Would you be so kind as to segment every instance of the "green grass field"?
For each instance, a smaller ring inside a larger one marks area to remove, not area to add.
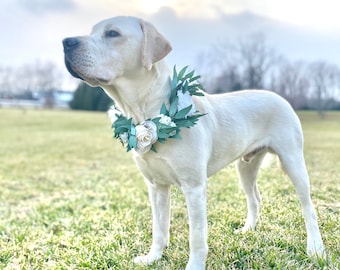
[[[172,189],[172,221],[170,247],[166,250],[162,260],[146,268],[132,264],[132,258],[148,250],[151,240],[151,216],[146,187],[129,153],[125,153],[119,142],[113,139],[107,114],[69,111],[21,110],[0,109],[0,269],[183,269],[188,259],[188,225],[184,199],[176,188]],[[246,214],[245,199],[232,164],[210,179],[208,193],[209,251],[207,269],[340,269],[340,113],[328,112],[324,120],[320,120],[315,112],[304,112],[299,115],[303,123],[306,144],[305,153],[312,184],[312,195],[319,217],[320,228],[328,254],[328,260],[311,259],[306,256],[306,236],[299,203],[289,180],[274,166],[262,170],[258,181],[263,199],[261,218],[256,231],[237,235],[233,231],[243,225]]]

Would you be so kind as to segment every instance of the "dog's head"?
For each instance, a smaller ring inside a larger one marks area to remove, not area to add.
[[[171,50],[171,45],[151,24],[137,18],[131,17],[117,17],[105,20],[97,24],[93,27],[92,32],[89,36],[73,37],[64,39],[63,43],[66,67],[73,76],[81,79],[92,85],[103,85],[112,84],[115,79],[119,77],[134,73],[138,69],[143,68],[147,70],[151,70],[153,64],[165,57]]]

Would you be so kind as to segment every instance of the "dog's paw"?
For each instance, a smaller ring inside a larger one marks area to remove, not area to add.
[[[253,231],[256,229],[248,225],[245,225],[244,227],[237,229],[234,230],[234,233],[237,234],[244,234],[248,232],[249,231]]]
[[[186,266],[185,270],[204,270],[205,268],[205,261],[203,260],[198,261],[194,262],[193,260],[189,260],[188,264]]]
[[[308,245],[307,248],[307,253],[309,257],[313,257],[326,258],[326,253],[323,246],[322,242],[317,243],[319,244]]]
[[[141,256],[139,256],[135,257],[133,261],[134,263],[139,264],[147,265],[151,264],[155,261],[159,260],[161,257],[161,255],[149,254]]]

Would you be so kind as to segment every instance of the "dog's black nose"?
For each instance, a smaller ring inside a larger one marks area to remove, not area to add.
[[[65,38],[63,41],[63,46],[65,51],[70,51],[78,47],[79,47],[80,42],[79,39],[75,38]]]

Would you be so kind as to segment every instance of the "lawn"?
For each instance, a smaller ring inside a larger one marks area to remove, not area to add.
[[[132,264],[132,258],[147,251],[151,241],[151,216],[145,184],[131,157],[112,136],[109,121],[105,113],[64,111],[0,109],[0,269],[184,269],[188,256],[188,226],[184,200],[177,188],[172,189],[172,222],[170,247],[166,250],[162,260],[146,268]],[[300,206],[291,184],[275,165],[262,170],[258,181],[263,199],[260,222],[256,231],[237,235],[233,231],[243,225],[246,214],[245,198],[239,185],[233,165],[228,166],[209,180],[208,198],[209,244],[208,269],[340,269],[340,263],[340,113],[329,112],[322,121],[315,112],[303,112],[298,114],[302,119],[305,136],[305,153],[312,184],[312,195],[319,217],[320,228],[328,254],[328,260],[307,258],[305,251],[306,237]]]

